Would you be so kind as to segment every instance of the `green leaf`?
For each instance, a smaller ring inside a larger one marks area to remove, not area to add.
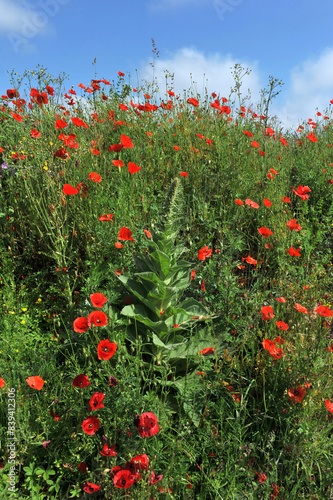
[[[207,314],[207,309],[199,302],[193,298],[188,298],[179,304],[179,308],[185,309],[187,313],[192,315],[193,316],[203,316],[207,317],[208,313]]]
[[[154,332],[153,334],[153,338],[152,336],[153,344],[159,347],[162,347],[166,349],[170,348],[166,346]]]
[[[150,257],[159,273],[162,279],[166,277],[168,275],[170,268],[171,264],[170,259],[167,254],[160,250],[156,250],[150,254]]]
[[[154,313],[157,315],[159,314],[159,311],[155,305],[145,297],[147,297],[147,289],[140,283],[131,278],[124,276],[120,275],[122,276],[118,276],[118,277],[131,292],[144,304]]]
[[[206,394],[202,382],[201,378],[194,372],[186,376],[182,377],[175,381],[171,382],[166,382],[166,385],[170,385],[176,388],[182,397],[183,399],[183,407],[185,412],[192,421],[195,426],[199,426],[201,420],[201,416],[206,396]]]
[[[159,321],[155,322],[150,319],[147,315],[147,311],[143,305],[137,304],[133,304],[126,306],[122,309],[121,314],[125,315],[138,321],[144,324],[148,327],[154,331],[159,334],[167,333],[168,331],[167,327],[164,321]]]
[[[200,423],[201,419],[202,412],[206,396],[204,391],[202,390],[199,391],[197,390],[187,397],[183,404],[184,409],[185,413],[189,416],[195,426],[198,427]]]

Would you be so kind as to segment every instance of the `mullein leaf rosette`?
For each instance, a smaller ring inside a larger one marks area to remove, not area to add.
[[[139,331],[144,337],[144,343],[149,345],[151,355],[155,358],[157,367],[167,363],[175,369],[175,383],[169,381],[168,385],[172,385],[184,398],[184,409],[191,418],[195,425],[199,425],[203,398],[203,390],[201,378],[195,375],[195,369],[201,360],[198,352],[211,344],[212,340],[204,328],[198,329],[197,333],[193,334],[194,326],[202,320],[213,318],[202,304],[193,298],[189,297],[181,300],[185,290],[190,286],[193,264],[181,258],[187,249],[181,244],[175,245],[178,232],[176,228],[181,216],[180,208],[182,204],[180,179],[176,179],[172,183],[168,191],[163,209],[162,222],[150,230],[151,237],[148,243],[148,253],[134,257],[137,270],[133,278],[121,275],[117,277],[131,293],[132,303],[122,308],[121,314],[129,318],[132,324],[139,325]],[[219,350],[219,343],[215,338],[214,343],[216,350]]]

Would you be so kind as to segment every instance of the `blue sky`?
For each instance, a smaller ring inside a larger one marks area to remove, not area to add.
[[[285,127],[294,127],[310,118],[316,120],[316,109],[325,114],[333,95],[333,47],[332,34],[333,4],[326,0],[312,0],[272,2],[268,0],[99,0],[95,2],[86,0],[0,0],[0,40],[1,46],[0,95],[12,87],[7,70],[14,70],[21,76],[25,70],[32,70],[40,63],[55,77],[62,71],[69,75],[66,85],[66,91],[82,82],[87,86],[92,78],[118,80],[117,71],[125,72],[125,80],[136,88],[144,79],[152,83],[153,77],[158,78],[161,98],[165,98],[165,70],[174,74],[174,91],[183,95],[183,89],[204,95],[205,90],[227,97],[234,83],[230,68],[237,63],[252,70],[250,76],[243,77],[243,96],[250,87],[252,97],[247,103],[256,105],[260,99],[260,89],[267,87],[270,75],[284,82],[280,95],[274,100],[269,115],[276,115]],[[152,53],[152,37],[155,42],[159,57]]]

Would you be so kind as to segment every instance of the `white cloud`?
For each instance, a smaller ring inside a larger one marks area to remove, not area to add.
[[[26,53],[33,52],[36,48],[32,41],[35,37],[41,35],[46,36],[55,35],[55,30],[52,24],[52,18],[58,14],[63,6],[67,4],[70,0],[41,0],[36,4],[32,5],[26,0],[0,0],[0,10],[1,14],[0,21],[0,35],[6,35],[13,51],[17,53],[22,52]]]
[[[243,84],[241,91],[243,96],[246,96],[249,86],[251,90],[251,101],[256,103],[259,97],[259,92],[260,88],[256,61],[237,61],[230,55],[222,56],[217,53],[205,55],[203,52],[193,48],[184,47],[168,58],[164,58],[160,57],[155,59],[153,68],[148,64],[144,65],[140,72],[140,77],[145,80],[151,83],[154,77],[158,83],[161,98],[165,97],[166,87],[166,71],[170,74],[174,74],[174,80],[168,75],[167,84],[167,88],[170,89],[172,85],[175,93],[183,97],[185,89],[188,96],[195,96],[199,93],[204,99],[207,89],[208,97],[212,92],[216,92],[219,96],[228,98],[231,88],[235,83],[232,74],[232,70],[236,63],[240,63],[244,70],[248,68],[252,70],[250,76],[244,75]]]
[[[0,0],[0,9],[1,13],[0,22],[0,33],[7,33],[12,31],[16,32],[19,31],[22,19],[26,18],[31,19],[32,11],[28,9],[15,4],[13,0]]]
[[[333,99],[333,48],[325,50],[317,59],[309,58],[291,70],[291,82],[289,87],[284,90],[285,97],[283,106],[275,111],[283,118],[287,127],[296,127],[303,122],[311,118],[316,122],[316,110],[317,108],[323,115],[329,106],[329,101]]]
[[[172,87],[175,93],[183,98],[185,88],[187,97],[192,96],[196,97],[197,93],[204,99],[207,91],[209,97],[213,91],[223,97],[229,98],[230,90],[235,84],[232,71],[236,63],[240,64],[244,69],[249,68],[251,72],[250,76],[245,75],[241,89],[242,97],[246,97],[249,88],[251,92],[251,98],[244,104],[257,112],[260,101],[260,90],[267,87],[267,77],[262,75],[257,61],[236,60],[232,55],[222,55],[218,53],[207,54],[192,47],[185,47],[168,56],[156,58],[154,62],[154,68],[148,63],[141,68],[140,75],[141,79],[151,83],[154,77],[158,83],[161,99],[166,97],[166,90]],[[297,130],[298,125],[310,118],[316,121],[316,107],[323,115],[329,106],[329,102],[333,97],[333,49],[327,49],[315,60],[309,59],[290,70],[290,84],[286,81],[279,95],[272,102],[269,109],[269,118],[277,117],[277,121],[284,130],[289,129]],[[168,75],[167,86],[165,75],[167,71],[175,76],[173,80]],[[237,97],[234,93],[232,100]],[[238,109],[238,100],[235,105]]]

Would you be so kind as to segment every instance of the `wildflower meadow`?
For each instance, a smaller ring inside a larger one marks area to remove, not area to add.
[[[170,77],[163,92],[154,82],[134,85],[120,70],[113,80],[95,78],[68,88],[65,74],[55,78],[41,66],[20,76],[12,72],[12,88],[2,90],[0,101],[0,420],[0,499],[81,499],[316,500],[333,499],[333,282],[333,99],[298,129],[285,131],[269,115],[271,102],[281,90],[282,81],[271,77],[256,108],[249,105],[240,93],[245,70],[237,64],[234,69],[235,88],[209,94],[176,94]]]

